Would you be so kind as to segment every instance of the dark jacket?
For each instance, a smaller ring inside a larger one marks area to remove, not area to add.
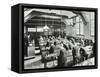
[[[65,48],[64,48],[60,50],[60,53],[58,57],[58,67],[61,67],[66,66],[67,62],[67,52]]]

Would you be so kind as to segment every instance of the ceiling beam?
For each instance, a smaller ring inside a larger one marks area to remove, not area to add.
[[[87,22],[83,14],[81,13],[83,12],[77,11],[71,11],[74,13],[81,16],[82,20],[85,25],[87,24]]]

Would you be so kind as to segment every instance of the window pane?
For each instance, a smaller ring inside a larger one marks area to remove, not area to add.
[[[36,28],[28,28],[28,32],[36,32]]]
[[[43,28],[39,27],[37,28],[37,32],[43,32]]]
[[[70,19],[67,20],[67,25],[68,25],[72,24],[70,23]]]
[[[94,20],[92,20],[91,23],[91,35],[94,35]]]
[[[76,22],[79,22],[79,16],[76,17]]]
[[[94,20],[94,12],[91,12],[91,20]]]
[[[75,28],[76,26],[76,34],[79,34],[79,23],[76,23]]]
[[[70,24],[73,25],[73,19],[70,19]]]
[[[79,21],[82,22],[82,18],[80,16],[79,19],[80,17]]]
[[[83,35],[84,33],[84,25],[82,21],[80,24],[80,34]]]

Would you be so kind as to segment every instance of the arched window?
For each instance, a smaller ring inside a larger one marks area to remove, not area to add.
[[[84,25],[82,20],[80,16],[77,16],[76,19],[76,26],[75,24],[76,30],[76,34],[80,35],[84,35]]]

